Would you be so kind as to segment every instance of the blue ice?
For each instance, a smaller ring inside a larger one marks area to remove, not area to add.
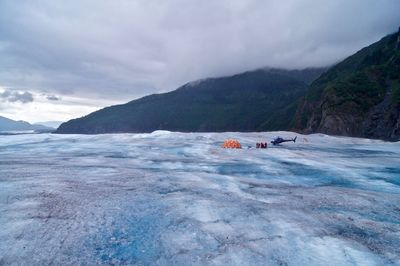
[[[400,265],[400,143],[391,143],[375,140],[328,136],[319,134],[306,136],[298,135],[298,141],[264,150],[251,148],[258,142],[271,140],[275,135],[292,136],[291,132],[249,133],[176,133],[160,131],[150,134],[62,135],[49,134],[0,136],[0,265],[259,265]],[[219,148],[226,138],[237,138],[245,148],[240,150],[228,150]]]

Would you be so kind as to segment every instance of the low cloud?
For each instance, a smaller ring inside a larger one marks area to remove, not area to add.
[[[40,106],[65,104],[73,106],[79,101],[81,107],[72,112],[72,107],[65,107],[65,114],[54,119],[64,119],[84,115],[87,111],[113,104],[127,102],[141,96],[172,90],[187,82],[204,78],[228,75],[262,67],[297,68],[314,67],[331,65],[399,28],[400,0],[338,0],[332,1],[310,0],[220,0],[216,1],[180,0],[122,0],[118,1],[100,0],[72,0],[68,1],[38,0],[24,1],[0,0],[0,84],[8,88],[24,88],[28,93],[7,93],[0,95],[0,102],[8,108],[15,108],[8,101],[26,102],[34,100],[35,109],[21,108],[26,112],[26,116],[37,117],[50,112]]]
[[[23,92],[8,90],[3,91],[5,92],[0,93],[0,99],[5,102],[16,103],[14,102],[26,103],[33,102],[34,100],[33,94],[27,91]]]
[[[174,89],[186,82],[202,78],[233,74],[262,67],[299,68],[330,65],[350,55],[365,46],[396,30],[400,24],[400,0],[339,0],[333,1],[303,0],[272,1],[240,0],[202,1],[188,0],[153,1],[139,0],[132,1],[78,0],[64,1],[38,0],[26,1],[0,0],[0,81],[8,86],[29,88],[30,91],[38,91],[42,88],[51,88],[50,95],[73,95],[89,100],[98,98],[127,101],[139,96]]]

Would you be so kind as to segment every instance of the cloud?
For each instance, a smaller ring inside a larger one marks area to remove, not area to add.
[[[60,99],[61,98],[54,95],[46,95],[46,99],[50,101],[59,101]]]
[[[0,86],[25,88],[39,94],[44,92],[40,88],[50,88],[46,94],[79,97],[90,104],[96,99],[123,102],[148,94],[171,90],[187,82],[198,79],[232,74],[266,66],[286,68],[299,68],[330,65],[396,30],[400,24],[400,0],[339,0],[331,1],[309,0],[270,0],[266,1],[252,0],[220,0],[216,1],[178,0],[121,0],[117,1],[101,0],[76,0],[64,1],[42,0],[22,1],[0,0]]]
[[[34,100],[33,94],[32,94],[29,92],[21,92],[9,90],[5,90],[4,92],[0,93],[0,99],[3,101],[13,103],[18,102],[26,104],[25,103],[33,102]]]

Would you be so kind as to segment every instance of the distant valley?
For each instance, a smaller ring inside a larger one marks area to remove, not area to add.
[[[25,121],[18,121],[14,120],[1,116],[0,117],[0,133],[5,133],[30,132],[34,132],[38,133],[43,132],[51,132],[55,131],[55,128],[39,124],[31,124]]]

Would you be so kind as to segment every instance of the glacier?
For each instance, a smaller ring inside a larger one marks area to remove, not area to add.
[[[53,134],[31,134],[0,137],[0,265],[400,265],[400,142],[392,143],[374,140],[322,135],[298,135],[297,142],[260,149],[254,148],[256,142],[269,141],[275,136],[292,137],[296,133],[286,132],[244,133],[182,133],[157,131],[150,134],[61,135]],[[221,148],[223,141],[229,138],[237,138],[244,148],[235,150]]]

